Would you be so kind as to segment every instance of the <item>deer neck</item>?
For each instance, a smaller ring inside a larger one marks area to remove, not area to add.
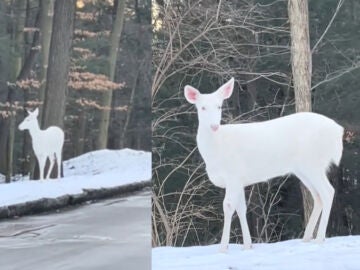
[[[206,127],[199,125],[197,135],[197,142],[198,148],[202,157],[207,161],[207,157],[211,156],[216,152],[218,151],[218,146],[221,141],[221,140],[219,132],[221,129],[221,125],[220,127],[217,131],[213,131],[210,127],[206,126]]]
[[[38,121],[36,121],[32,127],[28,129],[31,137],[32,137],[33,140],[37,138],[39,133],[41,132],[41,131]]]
[[[215,131],[213,131],[210,127],[206,126],[199,125],[198,128],[197,136],[203,139],[209,140],[213,140],[215,139],[217,134],[219,130]]]

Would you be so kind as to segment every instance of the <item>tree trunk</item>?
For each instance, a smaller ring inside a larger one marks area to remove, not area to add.
[[[8,81],[8,67],[10,56],[9,58],[10,37],[7,32],[8,17],[3,15],[4,16],[0,16],[0,36],[3,37],[1,44],[0,50],[1,54],[0,63],[0,89],[5,89],[0,91],[1,97],[0,102],[7,102],[7,86],[6,82]],[[0,132],[0,153],[6,153],[7,143],[7,133],[5,128],[6,126],[7,120],[4,116],[0,116],[0,128],[3,132]],[[2,174],[6,174],[6,158],[0,158],[0,171]],[[0,12],[4,15],[6,12],[6,4],[4,1],[0,1]],[[5,107],[1,108],[1,112],[5,111]]]
[[[35,62],[38,51],[33,49],[38,46],[40,36],[39,31],[35,31],[32,36],[32,39],[30,49],[26,52],[27,54],[17,80],[23,80],[28,78]],[[35,158],[32,153],[31,155],[32,149],[31,137],[26,132],[23,136],[23,142],[22,155],[24,159],[21,172],[23,174],[28,174],[29,172],[32,177],[35,165]],[[31,12],[29,11],[30,7],[29,1],[27,1],[27,9],[26,14],[27,12],[26,26],[31,27],[30,23],[31,19],[29,18]],[[41,14],[41,5],[36,15],[34,27],[39,27]],[[29,99],[29,91],[23,91],[22,96],[23,94],[23,99],[24,105]],[[24,117],[28,116],[24,111]],[[29,40],[30,38],[28,35],[27,39]]]
[[[309,28],[308,5],[308,0],[289,0],[288,5],[288,11],[290,23],[291,37],[291,53],[293,81],[295,94],[296,112],[307,112],[311,111],[311,74],[312,70],[311,53],[309,39]],[[312,204],[312,198],[310,193],[302,183],[301,188],[303,198],[305,223],[306,225],[311,214]]]
[[[46,79],[47,75],[48,64],[50,44],[52,28],[53,19],[54,11],[54,0],[41,0],[41,12],[40,25],[40,29],[41,37],[40,35],[41,51],[41,64],[40,79],[41,85],[39,91],[39,101],[44,102],[45,96]],[[40,116],[42,111],[40,110]]]
[[[112,31],[110,39],[109,62],[109,80],[114,81],[115,77],[115,73],[117,57],[120,39],[122,31],[123,26],[125,5],[126,0],[119,0],[118,2],[115,22]],[[99,127],[99,133],[97,147],[99,149],[103,149],[107,147],[108,136],[108,132],[110,120],[112,100],[112,90],[108,90],[103,93],[102,98],[101,104],[105,109],[101,110],[100,120]]]
[[[55,2],[52,32],[50,44],[49,56],[45,92],[45,97],[44,101],[41,125],[43,129],[54,125],[63,128],[64,124],[65,105],[68,87],[68,79],[70,63],[70,58],[75,16],[75,0],[56,0]],[[56,170],[53,170],[52,178],[56,174]]]
[[[80,108],[79,117],[77,121],[78,127],[76,131],[76,136],[75,134],[74,138],[77,141],[74,141],[75,150],[74,148],[75,154],[74,152],[75,156],[78,156],[84,153],[84,149],[86,134],[86,127],[87,121],[86,114],[86,110],[83,106],[83,108]]]
[[[13,58],[11,62],[12,64],[12,70],[10,78],[10,82],[14,82],[19,73],[22,66],[22,62],[24,53],[23,47],[24,43],[24,31],[26,12],[26,0],[17,0],[15,6],[15,20],[16,22],[12,48],[13,48],[12,52]]]
[[[75,8],[75,0],[56,0],[54,10],[53,26],[50,46],[47,76],[46,83],[45,100],[43,108],[42,121],[42,127],[46,128],[52,125],[63,127],[65,111],[65,103],[68,87],[68,79],[70,63],[70,53],[72,42],[74,24]]]
[[[15,126],[16,118],[13,107],[14,103],[17,100],[16,95],[17,88],[12,84],[16,81],[21,69],[24,56],[24,52],[23,48],[24,42],[24,32],[26,8],[26,0],[19,0],[15,2],[14,10],[15,20],[14,30],[12,38],[11,55],[10,65],[11,67],[8,80],[12,83],[8,86],[8,94],[9,110],[8,108],[9,115],[3,127],[6,139],[5,138],[6,152],[6,182],[10,182],[13,174],[13,156],[15,136]]]
[[[29,77],[30,72],[34,64],[36,57],[38,53],[38,50],[34,49],[38,44],[39,40],[39,33],[37,30],[33,35],[31,46],[26,55],[25,59],[18,76],[17,75],[17,80],[23,80]],[[38,27],[39,26],[40,16],[40,9],[36,15],[34,27]]]
[[[54,0],[40,0],[40,9],[37,17],[37,21],[40,21],[35,25],[40,27],[40,37],[37,31],[37,39],[40,39],[41,53],[41,57],[40,76],[39,80],[41,84],[40,83],[39,96],[39,101],[44,104],[46,80],[48,63],[51,34],[54,10]],[[30,172],[31,178],[34,178],[35,172],[36,163],[36,159],[34,155],[30,155],[31,149],[31,145],[28,145],[28,140],[25,139],[24,142],[23,153],[25,160],[24,168],[27,168],[27,172],[31,171]],[[41,117],[43,109],[43,105],[39,108],[40,112],[39,114]],[[31,159],[27,160],[28,155]],[[33,45],[35,41],[35,35],[34,38]]]
[[[10,113],[11,113],[9,121],[10,121],[9,126],[9,135],[7,151],[7,164],[8,166],[6,176],[6,183],[10,183],[11,182],[11,178],[13,174],[14,168],[13,164],[14,156],[14,150],[15,132],[16,112],[12,105],[10,105]]]
[[[120,148],[124,148],[126,144],[126,134],[127,134],[130,121],[132,114],[131,115],[134,106],[135,92],[135,91],[138,86],[138,82],[140,70],[140,66],[136,73],[134,83],[132,87],[129,103],[129,105],[126,112],[126,117],[122,133],[120,137]],[[140,65],[142,65],[144,61],[143,62],[142,60]]]

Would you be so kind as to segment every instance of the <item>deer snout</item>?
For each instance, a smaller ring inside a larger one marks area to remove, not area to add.
[[[212,125],[210,126],[213,131],[216,132],[218,130],[219,126],[217,123],[216,125]]]

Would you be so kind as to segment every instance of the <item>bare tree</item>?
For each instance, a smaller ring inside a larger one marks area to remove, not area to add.
[[[264,58],[276,55],[280,57],[290,51],[287,45],[264,44],[261,40],[268,36],[279,35],[279,39],[289,33],[285,26],[268,27],[259,23],[258,20],[265,19],[261,9],[256,9],[256,5],[244,4],[239,8],[234,8],[231,3],[221,9],[217,6],[206,9],[207,14],[203,15],[204,7],[204,1],[189,1],[188,5],[183,5],[182,2],[170,4],[160,9],[162,12],[159,21],[155,21],[154,28],[159,27],[166,29],[166,41],[155,38],[153,50],[154,74],[152,88],[153,99],[165,82],[179,73],[183,74],[192,67],[196,72],[191,77],[197,77],[201,71],[222,77],[227,76],[248,76],[249,80],[243,80],[243,84],[266,78],[280,85],[288,86],[289,82],[288,74],[280,72],[255,71],[254,66]],[[191,58],[183,58],[186,54],[191,54]],[[228,19],[217,20],[218,16]],[[179,11],[173,10],[177,4]],[[203,48],[208,48],[205,53]],[[201,23],[198,18],[202,18]]]
[[[295,96],[295,104],[296,112],[311,112],[311,84],[312,62],[312,58],[310,46],[309,29],[308,0],[289,0],[288,5],[288,13],[290,22],[291,42],[291,54],[292,72]],[[305,223],[306,225],[311,214],[312,204],[312,198],[310,193],[302,183],[301,188],[303,199]]]
[[[40,29],[41,37],[40,35],[41,51],[41,69],[40,78],[41,86],[39,92],[39,100],[44,103],[45,95],[46,79],[47,75],[49,55],[50,44],[52,27],[54,12],[54,0],[41,0],[41,10]],[[42,111],[40,110],[40,116]]]
[[[17,98],[16,95],[16,88],[14,83],[21,73],[22,63],[24,61],[24,57],[23,53],[22,46],[24,42],[24,33],[23,33],[25,25],[26,4],[26,0],[20,0],[16,2],[14,11],[16,15],[16,19],[14,25],[14,31],[12,34],[12,50],[11,52],[12,58],[10,63],[12,64],[10,69],[8,89],[8,96],[7,100],[9,103],[9,116],[7,120],[4,128],[7,139],[6,148],[6,182],[10,182],[11,177],[13,173],[13,162],[14,150],[15,132],[16,112],[14,108],[14,104]]]
[[[39,75],[40,87],[38,93],[38,99],[42,106],[44,104],[45,94],[46,80],[48,65],[49,52],[51,36],[53,16],[54,14],[54,0],[40,0],[39,13],[39,31],[36,31],[36,38],[40,40],[40,55],[41,59],[40,70],[40,77]],[[35,161],[35,156],[30,154],[32,150],[30,137],[25,135],[24,138],[23,151],[23,155],[25,158],[23,164],[23,172],[30,172],[33,177],[36,162]],[[29,98],[27,93],[25,93],[24,101],[28,101]],[[43,108],[41,105],[39,115],[42,115]]]
[[[64,120],[66,99],[68,88],[68,80],[70,64],[70,56],[74,26],[75,10],[75,0],[55,0],[53,24],[50,46],[46,84],[45,100],[42,115],[42,122],[41,126],[44,128],[54,125],[61,127],[64,127]],[[52,176],[56,174],[54,170]]]
[[[46,86],[45,100],[42,118],[42,128],[52,125],[63,127],[64,116],[65,112],[65,104],[68,86],[68,79],[70,63],[70,55],[72,40],[74,26],[75,8],[75,0],[57,0],[55,2],[54,11],[53,26],[50,46]]]
[[[126,2],[125,0],[119,0],[117,2],[116,17],[111,34],[110,40],[109,63],[109,79],[113,82],[115,79],[115,74],[116,64],[119,46],[120,39],[123,27],[125,6]],[[110,120],[110,116],[112,101],[112,91],[113,90],[109,89],[102,94],[102,101],[101,103],[104,108],[101,112],[99,126],[99,133],[97,149],[102,149],[107,147],[108,137],[108,132]]]

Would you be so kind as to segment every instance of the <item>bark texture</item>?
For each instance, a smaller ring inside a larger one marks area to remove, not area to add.
[[[309,112],[312,110],[311,101],[311,80],[312,66],[309,33],[309,25],[308,4],[308,0],[289,0],[288,5],[288,12],[290,24],[291,36],[291,56],[293,80],[295,96],[296,112]],[[305,224],[307,224],[312,208],[312,198],[310,193],[302,183],[301,188],[304,207],[304,214]]]
[[[115,73],[117,57],[119,46],[120,39],[123,27],[125,6],[125,0],[120,0],[117,5],[116,18],[113,27],[110,39],[109,62],[109,77],[111,81],[115,81]],[[112,90],[108,90],[103,93],[102,100],[102,106],[106,108],[101,111],[100,119],[99,132],[98,142],[97,149],[103,149],[107,147],[108,137],[108,132],[110,120],[112,100]]]
[[[53,26],[50,46],[46,84],[45,100],[42,117],[42,128],[46,128],[53,125],[63,127],[65,110],[65,104],[68,88],[68,78],[70,63],[70,53],[72,42],[74,24],[75,8],[75,0],[56,0],[54,8]]]
[[[52,33],[51,37],[47,72],[44,103],[43,108],[41,126],[43,130],[51,126],[64,127],[64,121],[66,102],[66,98],[68,90],[68,82],[70,63],[70,58],[73,35],[75,14],[75,0],[55,0]],[[36,162],[36,167],[34,176],[35,180],[38,176],[38,165]],[[51,177],[55,177],[57,174],[57,165],[52,172]]]

